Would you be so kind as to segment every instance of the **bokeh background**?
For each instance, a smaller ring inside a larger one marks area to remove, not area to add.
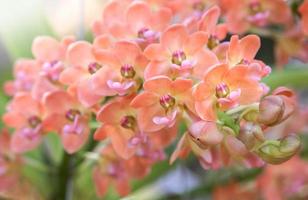
[[[79,38],[85,39],[91,41],[92,36],[89,30],[91,23],[96,19],[100,18],[102,10],[107,1],[101,0],[0,0],[0,83],[2,88],[4,82],[12,77],[12,66],[18,58],[32,57],[31,52],[31,44],[33,39],[39,35],[48,35],[60,38],[65,35],[75,35]],[[134,188],[133,199],[150,199],[155,197],[155,199],[211,199],[211,193],[216,186],[226,183],[231,179],[245,181],[253,178],[260,173],[263,169],[224,169],[208,173],[203,170],[194,158],[190,157],[188,160],[177,162],[177,165],[169,166],[167,161],[155,166],[151,175],[143,180],[134,182],[133,187]],[[273,87],[284,85],[296,87],[300,95],[300,101],[303,105],[308,103],[308,68],[307,64],[296,61],[292,61],[286,68],[284,72],[275,72],[265,81]],[[96,199],[93,187],[88,187],[92,184],[89,174],[85,174],[78,183],[77,188],[90,188],[89,190],[78,193],[78,189],[75,190],[74,199]],[[262,48],[258,55],[267,63],[273,64],[273,48],[274,44],[272,40],[268,38],[262,38]],[[2,89],[0,89],[0,115],[5,110],[5,103],[9,100],[3,93]],[[303,157],[308,157],[308,137],[302,136],[304,143],[302,153]],[[32,173],[31,176],[37,176],[37,179],[41,179],[39,189],[44,191],[44,182],[43,178],[38,178],[39,174]],[[117,199],[117,197],[111,192],[105,199]],[[174,147],[170,147],[167,151],[171,152]]]

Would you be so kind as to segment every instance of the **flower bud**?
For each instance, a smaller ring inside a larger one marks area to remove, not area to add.
[[[291,134],[293,135],[290,135],[282,140],[281,141],[280,151],[284,153],[289,153],[293,155],[295,151],[296,153],[300,146],[300,140],[298,136]]]
[[[256,153],[265,161],[268,163],[273,164],[279,164],[288,160],[295,154],[296,154],[300,147],[300,141],[298,137],[294,135],[290,135],[280,140],[271,140],[266,141],[258,148]]]
[[[208,148],[208,146],[212,145],[216,145],[222,142],[223,138],[223,134],[218,130],[216,124],[212,122],[200,121],[193,123],[189,128],[189,133],[192,138],[197,145],[201,148],[204,149]]]
[[[243,119],[244,119],[249,122],[256,122],[258,118],[259,114],[258,110],[254,109],[249,109],[242,113]]]
[[[265,97],[261,102],[259,106],[259,111],[258,122],[268,126],[272,126],[277,124],[278,123],[279,123],[282,118],[285,109],[285,105],[283,99],[278,96],[272,95]]]
[[[245,125],[241,127],[240,132],[238,138],[240,140],[244,143],[247,149],[251,150],[259,143],[264,141],[264,137],[263,132],[259,125],[251,123],[246,123]]]

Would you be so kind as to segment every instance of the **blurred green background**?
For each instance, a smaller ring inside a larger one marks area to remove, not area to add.
[[[4,82],[12,77],[12,66],[15,60],[19,58],[31,58],[31,44],[33,39],[39,35],[48,35],[60,38],[65,35],[77,35],[77,37],[91,40],[91,35],[89,32],[89,26],[94,19],[100,18],[102,10],[106,2],[102,0],[0,0],[0,83],[2,88]],[[201,196],[201,199],[210,199],[210,194],[213,188],[217,185],[222,184],[232,179],[244,181],[254,177],[261,172],[261,169],[225,169],[209,172],[204,171],[193,157],[189,157],[186,161],[177,161],[176,165],[169,166],[168,160],[154,166],[152,173],[144,179],[139,181],[134,181],[132,195],[126,199],[193,199]],[[264,81],[274,88],[281,85],[291,86],[295,88],[301,93],[301,102],[307,104],[308,72],[308,67],[306,64],[294,62],[287,66],[285,70],[277,72],[274,70],[273,74]],[[77,171],[80,176],[74,180],[76,187],[74,191],[74,199],[96,199],[94,188],[91,178],[91,162],[86,162],[81,165]],[[50,188],[45,187],[50,180],[49,174],[42,176],[42,171],[37,169],[45,170],[45,166],[43,166],[39,163],[34,163],[35,168],[30,167],[25,170],[25,174],[31,178],[41,192],[46,193],[50,192]],[[262,38],[262,48],[258,55],[260,57],[269,64],[273,64],[273,41],[268,38]],[[51,134],[48,136],[51,142],[50,148],[56,152],[56,160],[61,161],[62,155],[61,146],[57,136]],[[6,103],[8,99],[0,89],[0,115],[4,112]],[[39,149],[29,153],[28,157],[39,160],[44,158]],[[118,199],[117,195],[111,191],[105,199]],[[308,155],[306,145],[302,154]],[[167,150],[169,153],[174,149],[174,145]],[[307,136],[304,140],[307,145]],[[183,183],[179,187],[179,182]]]

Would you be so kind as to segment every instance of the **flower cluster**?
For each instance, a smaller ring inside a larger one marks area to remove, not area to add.
[[[23,199],[40,198],[38,193],[27,180],[22,173],[22,167],[24,163],[23,158],[19,155],[13,152],[10,147],[11,137],[8,130],[4,129],[0,131],[0,196],[4,198],[11,199]]]
[[[288,199],[307,199],[308,195],[307,191],[308,183],[308,164],[306,160],[302,160],[297,156],[290,160],[278,166],[272,165],[267,166],[261,174],[255,180],[245,184],[241,184],[236,182],[232,182],[224,186],[217,187],[214,192],[213,199],[218,200],[226,200],[230,198],[230,196],[236,196],[238,200],[250,199],[254,200],[259,199],[275,199],[279,200]]]
[[[13,152],[21,153],[34,149],[41,143],[44,136],[50,132],[57,132],[67,153],[72,154],[81,149],[91,136],[98,141],[107,141],[107,146],[96,153],[100,155],[93,170],[93,175],[98,195],[104,195],[110,184],[114,184],[119,194],[126,195],[129,191],[129,181],[133,178],[141,178],[148,174],[153,164],[166,158],[164,149],[179,138],[176,148],[170,158],[172,164],[178,157],[185,158],[191,150],[205,169],[215,169],[235,163],[240,163],[250,167],[261,166],[264,162],[278,164],[290,159],[299,150],[300,142],[296,135],[288,133],[279,138],[267,138],[266,131],[288,119],[296,108],[296,96],[291,90],[281,87],[271,92],[269,87],[262,83],[262,79],[270,74],[271,68],[255,57],[261,45],[259,37],[253,34],[244,36],[234,35],[227,39],[227,32],[241,33],[250,29],[275,24],[289,27],[292,23],[290,10],[284,0],[266,1],[247,0],[242,5],[234,1],[148,0],[144,1],[122,0],[113,0],[105,8],[101,19],[93,24],[94,39],[92,43],[67,37],[59,41],[47,36],[38,37],[33,41],[32,48],[34,59],[25,59],[17,61],[14,67],[14,80],[5,83],[5,92],[13,97],[3,117],[4,124],[15,129],[10,145]],[[305,8],[304,4],[300,9],[303,14],[303,24],[307,24]],[[181,136],[179,126],[184,124],[187,129]],[[99,125],[92,136],[91,132],[91,124]],[[281,39],[283,47],[287,39]],[[303,35],[308,27],[303,26]],[[225,19],[225,23],[220,23],[221,18]],[[280,55],[285,55],[281,48]]]

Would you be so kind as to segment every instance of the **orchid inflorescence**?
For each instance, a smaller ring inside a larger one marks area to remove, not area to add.
[[[34,59],[19,59],[14,66],[14,80],[5,83],[5,90],[12,98],[3,117],[4,124],[14,129],[10,142],[11,151],[17,155],[37,148],[47,133],[56,132],[61,139],[65,151],[70,154],[77,152],[86,144],[90,137],[98,141],[105,141],[106,145],[102,148],[94,150],[97,154],[93,171],[93,177],[98,195],[103,196],[112,182],[121,196],[130,192],[129,180],[140,179],[148,174],[153,164],[167,158],[164,149],[172,144],[177,145],[169,159],[171,164],[178,158],[183,159],[192,151],[204,169],[216,169],[233,164],[241,164],[248,167],[261,166],[265,163],[279,164],[291,158],[298,150],[300,146],[299,138],[293,133],[289,133],[280,138],[274,139],[267,138],[266,132],[289,118],[297,107],[297,96],[289,89],[282,87],[272,90],[261,80],[271,73],[271,68],[255,57],[261,45],[260,38],[253,34],[243,36],[226,34],[239,34],[252,30],[259,30],[269,25],[281,25],[287,27],[293,27],[302,38],[307,34],[307,26],[303,26],[303,30],[292,22],[292,14],[285,1],[254,1],[246,0],[241,3],[237,1],[190,1],[179,0],[165,1],[147,0],[143,1],[123,0],[113,0],[105,8],[101,19],[93,24],[94,39],[93,43],[76,39],[70,36],[59,41],[49,36],[39,36],[33,41],[32,48]],[[295,54],[282,48],[287,36],[294,40],[291,33],[280,37],[281,47],[278,53],[282,61]],[[3,160],[1,153],[0,162],[0,176],[5,173],[6,166],[10,159]],[[303,24],[307,24],[306,6],[302,6]],[[179,131],[180,126],[188,127],[183,131]]]

